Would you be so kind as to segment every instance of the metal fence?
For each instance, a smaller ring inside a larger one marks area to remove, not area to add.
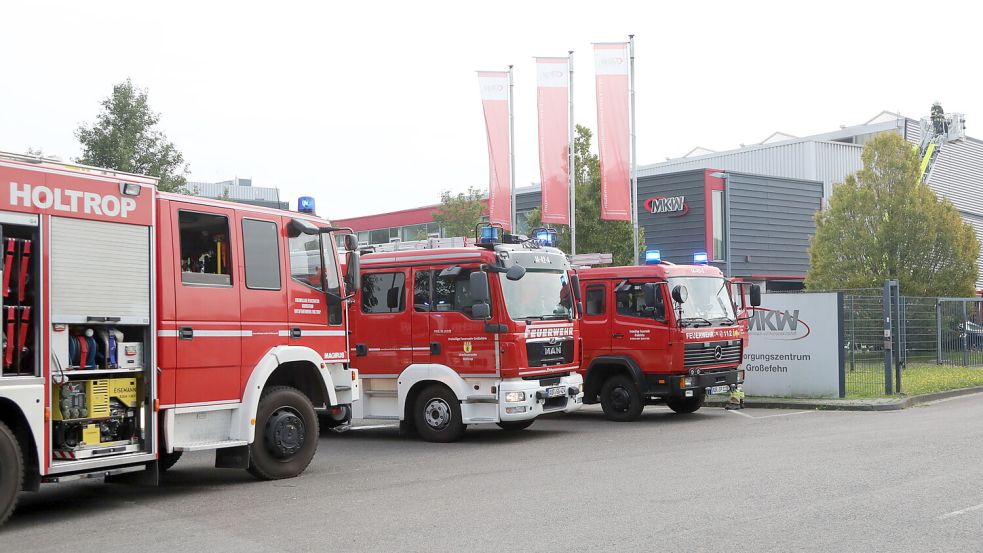
[[[841,292],[844,354],[843,371],[846,395],[855,397],[889,395],[900,393],[917,393],[983,383],[983,298],[938,298],[906,297],[899,294],[896,283],[888,283],[883,290],[857,290]]]

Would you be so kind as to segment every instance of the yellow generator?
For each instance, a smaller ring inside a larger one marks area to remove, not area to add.
[[[136,378],[104,378],[102,379],[76,380],[53,386],[52,397],[52,418],[54,422],[54,448],[71,450],[135,440],[138,429],[138,387]]]

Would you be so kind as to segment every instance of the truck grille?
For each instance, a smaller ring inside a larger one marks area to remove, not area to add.
[[[691,343],[685,345],[684,364],[685,368],[726,364],[739,364],[741,360],[741,340],[736,340],[726,341]]]
[[[573,340],[561,340],[551,343],[547,341],[527,342],[528,367],[535,367],[568,364],[573,362],[574,350],[574,344]]]

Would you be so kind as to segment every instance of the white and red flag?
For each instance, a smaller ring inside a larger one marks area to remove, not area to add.
[[[596,94],[599,156],[601,176],[601,219],[632,221],[631,205],[629,104],[629,55],[627,43],[602,43],[594,45],[595,54]]]
[[[542,223],[561,224],[570,224],[569,208],[569,62],[568,58],[540,57],[536,59],[537,73],[537,106],[539,137],[539,153],[542,199],[541,219]]]
[[[511,230],[511,183],[509,121],[509,73],[505,71],[490,72],[478,71],[478,77],[486,129],[489,160],[489,178],[488,211],[489,223],[498,223],[503,225],[505,229]]]

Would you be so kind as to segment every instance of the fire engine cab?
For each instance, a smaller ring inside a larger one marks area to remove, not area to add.
[[[575,411],[582,403],[582,378],[577,372],[580,357],[576,308],[567,259],[561,251],[538,240],[507,236],[498,227],[484,227],[476,244],[468,247],[462,238],[386,244],[362,255],[361,288],[352,307],[352,363],[360,372],[363,399],[355,406],[355,418],[400,420],[403,430],[415,430],[425,441],[448,442],[461,438],[468,424],[496,423],[505,430],[525,429],[542,413]]]
[[[1,304],[3,341],[0,374],[0,523],[13,511],[19,490],[36,491],[41,483],[88,477],[126,478],[152,482],[185,451],[216,450],[216,467],[244,467],[261,479],[289,478],[302,472],[316,453],[319,409],[327,421],[358,398],[357,371],[348,368],[347,322],[337,257],[328,222],[309,215],[158,192],[152,178],[0,152],[0,244],[3,250]],[[356,251],[348,262],[357,266]]]
[[[617,421],[635,421],[646,405],[665,403],[676,413],[692,413],[702,406],[707,394],[727,392],[744,381],[744,371],[739,368],[748,338],[746,319],[750,307],[760,305],[760,289],[756,286],[748,287],[749,297],[741,296],[739,306],[731,297],[731,284],[716,267],[705,265],[674,265],[647,254],[647,265],[580,269],[578,273],[585,308],[581,326],[584,348],[582,371],[585,378],[585,404],[600,403],[606,418]]]

